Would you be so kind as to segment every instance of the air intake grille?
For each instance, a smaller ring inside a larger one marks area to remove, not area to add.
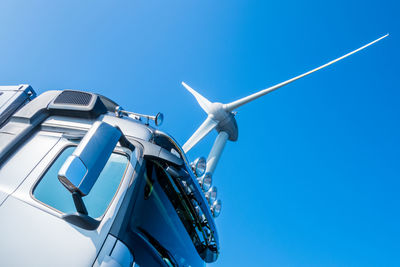
[[[73,105],[88,106],[92,98],[92,95],[87,93],[76,91],[64,91],[54,100],[54,104],[66,104]]]

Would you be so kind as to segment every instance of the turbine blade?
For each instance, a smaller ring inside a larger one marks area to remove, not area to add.
[[[248,96],[235,101],[224,105],[224,109],[227,111],[232,111],[239,107],[252,101],[273,91],[286,85],[306,76],[312,73],[322,69],[343,59],[375,43],[388,36],[390,34],[387,34],[357,49],[325,64],[309,71],[300,75],[278,84],[270,87]]]
[[[186,82],[182,82],[182,85],[194,96],[201,107],[208,115],[209,108],[211,104],[211,102],[185,83]]]
[[[207,117],[207,118],[200,126],[196,131],[188,140],[182,147],[185,153],[186,153],[194,146],[200,141],[212,130],[217,126],[218,122],[217,122],[209,117]]]

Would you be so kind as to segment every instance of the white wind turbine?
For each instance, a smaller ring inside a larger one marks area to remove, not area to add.
[[[234,117],[236,113],[234,110],[260,97],[310,74],[322,69],[347,57],[375,43],[388,36],[390,34],[387,34],[355,50],[325,64],[295,77],[250,95],[227,104],[216,102],[211,102],[182,81],[182,85],[194,96],[201,107],[208,115],[206,119],[184,145],[183,149],[186,153],[215,128],[218,132],[218,135],[215,141],[207,159],[206,172],[212,174],[214,171],[228,138],[231,141],[236,141],[238,137],[238,128],[237,123]]]

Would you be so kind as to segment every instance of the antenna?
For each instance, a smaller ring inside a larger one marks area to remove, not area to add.
[[[355,50],[327,63],[295,77],[245,97],[237,100],[230,103],[224,104],[216,102],[211,102],[188,85],[182,81],[182,85],[194,96],[201,107],[207,114],[207,118],[183,146],[184,153],[186,153],[214,129],[219,133],[209,154],[207,161],[207,173],[213,173],[224,148],[226,144],[227,140],[236,141],[238,137],[238,126],[235,118],[236,112],[234,110],[256,99],[313,73],[337,62],[353,54],[358,52],[390,35],[387,34]]]

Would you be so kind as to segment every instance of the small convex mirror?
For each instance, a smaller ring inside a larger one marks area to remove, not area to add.
[[[71,156],[69,156],[61,168],[58,174],[59,181],[72,193],[77,192],[82,196],[89,194],[89,193],[107,162],[122,134],[120,130],[104,122],[96,121],[83,138]]]
[[[156,117],[155,118],[155,125],[158,126],[159,126],[163,123],[164,117],[163,113],[157,113]]]

